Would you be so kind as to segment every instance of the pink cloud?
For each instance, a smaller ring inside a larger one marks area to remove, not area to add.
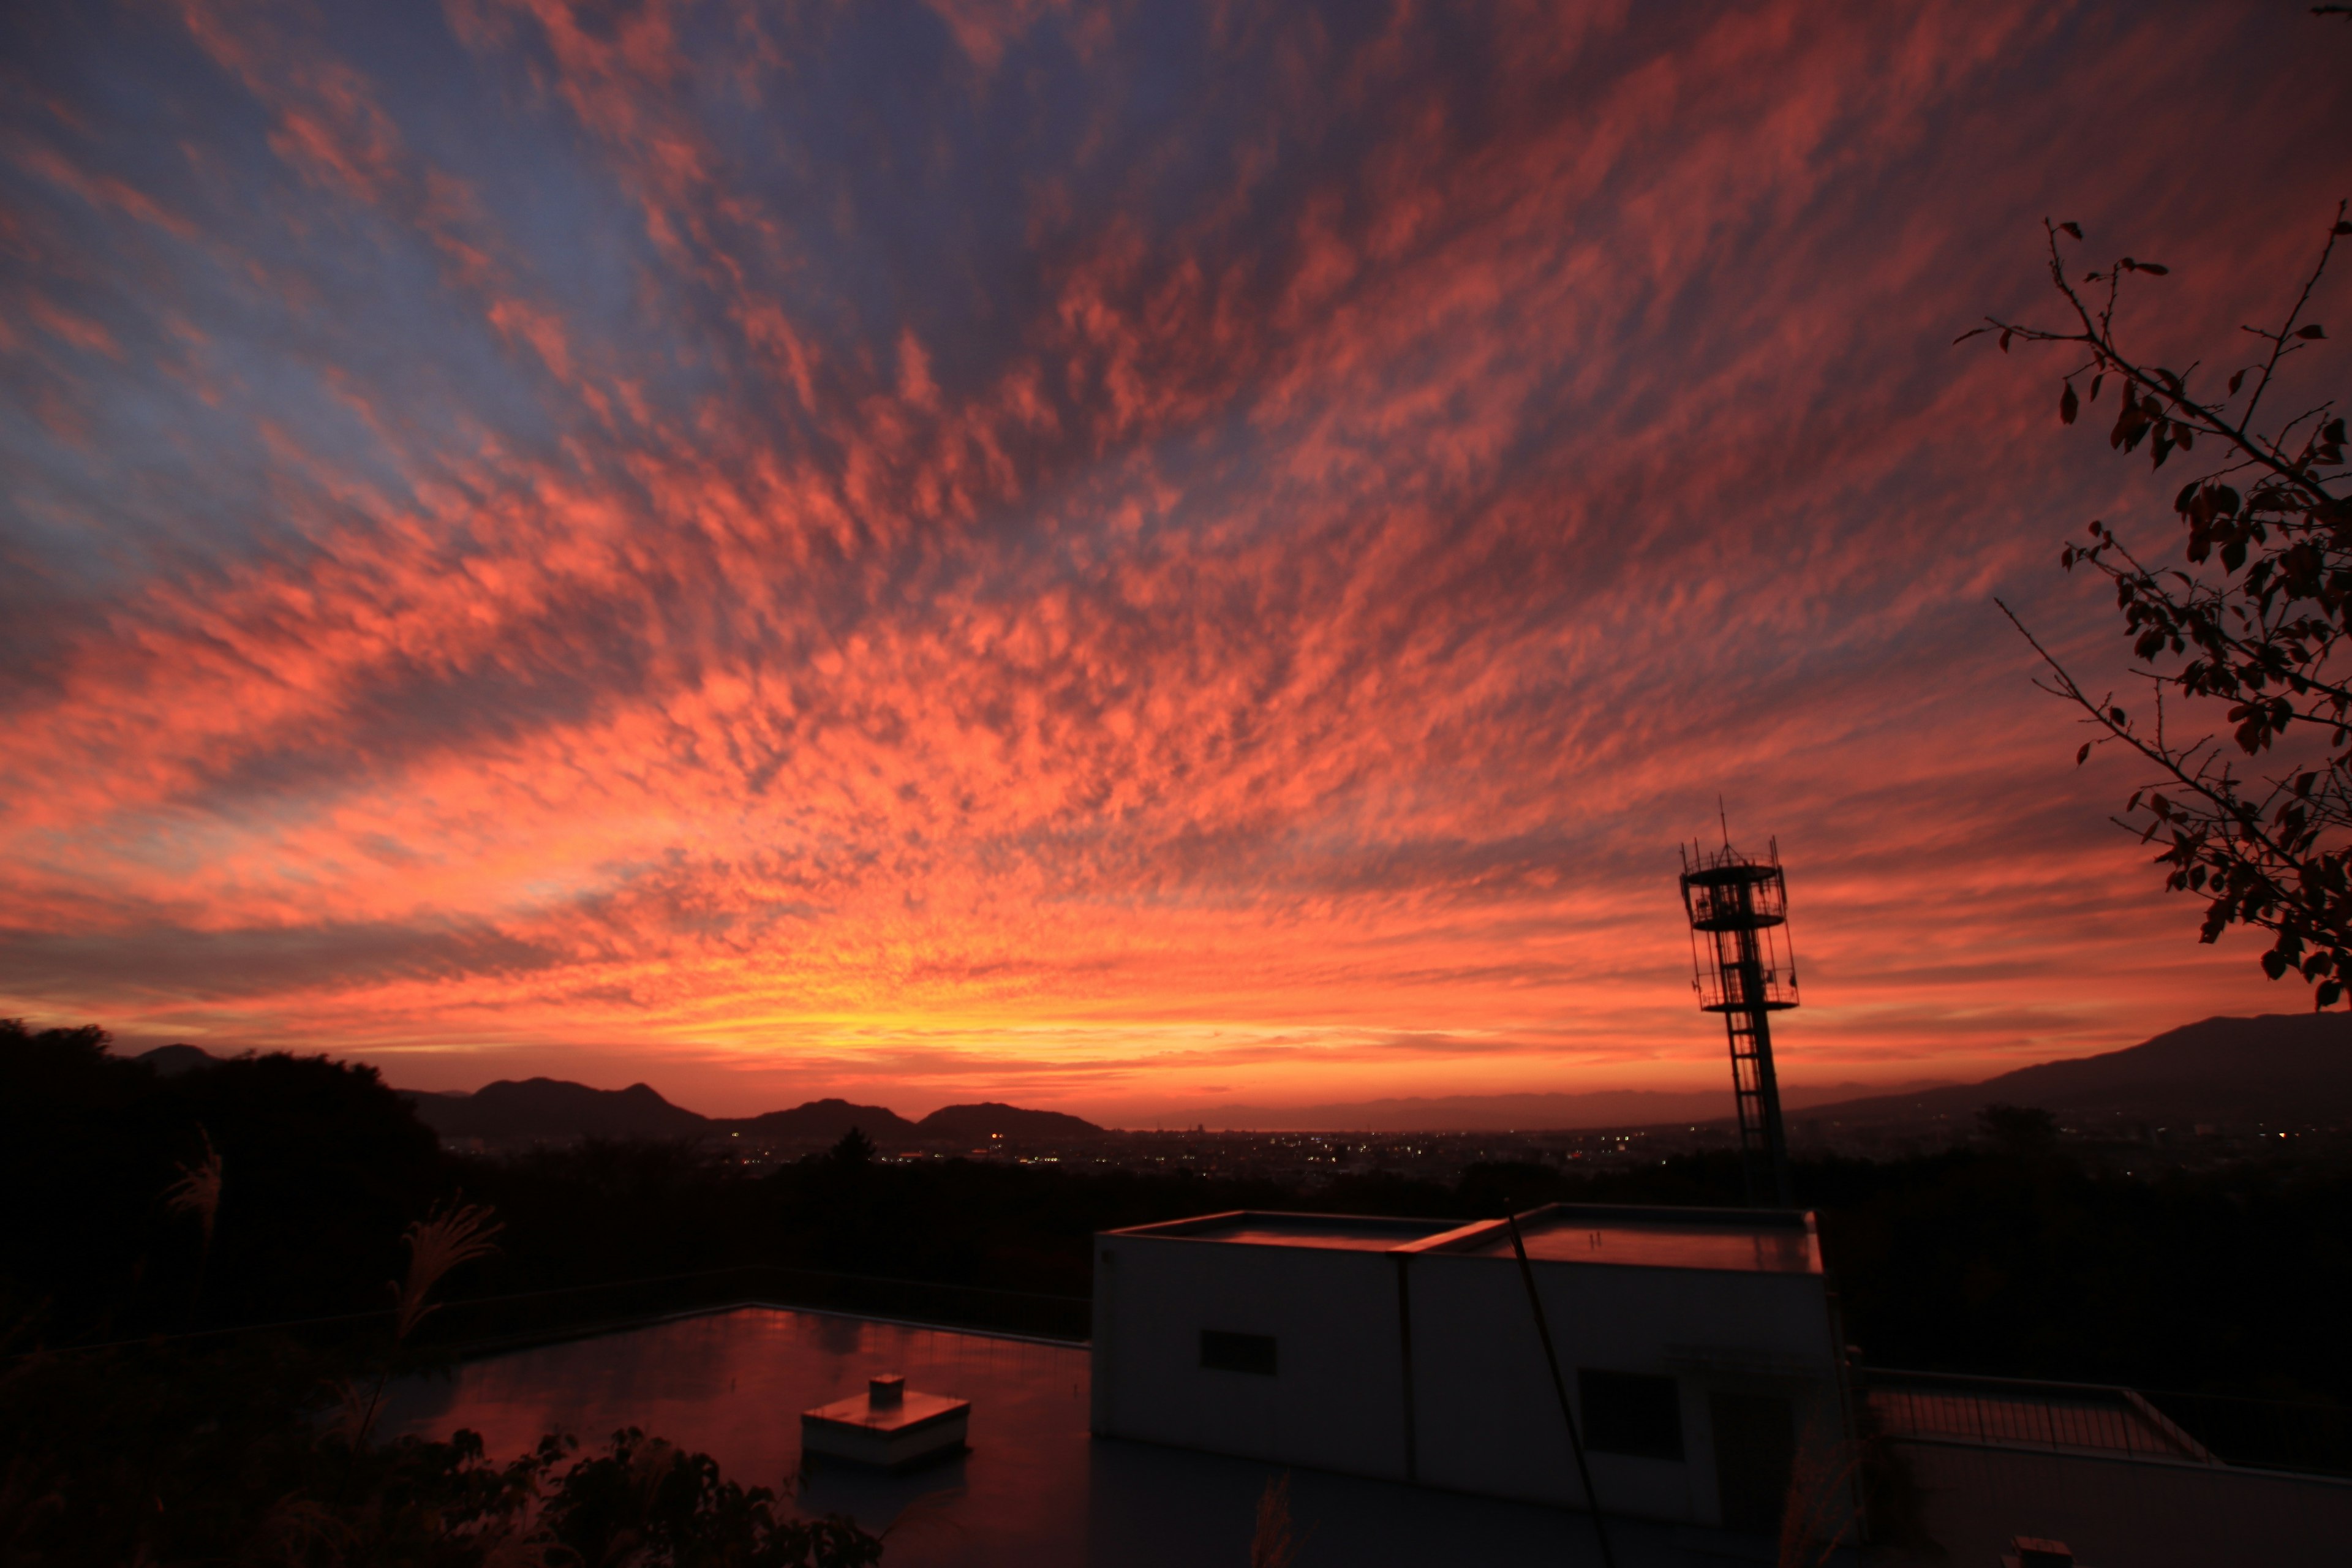
[[[2210,329],[2242,304],[2220,279],[2271,275],[2304,249],[2325,170],[2246,191],[2226,224],[2209,195],[2225,153],[2300,146],[2343,117],[2322,95],[2172,92],[2233,44],[2227,26],[2098,14],[2065,37],[2036,8],[1727,12],[1665,36],[1632,10],[1569,26],[1533,10],[1394,15],[1362,34],[1300,8],[1234,9],[1201,45],[1220,64],[1160,121],[1124,118],[1146,63],[1110,13],[944,7],[962,54],[997,73],[1017,40],[1064,41],[1087,66],[1048,90],[992,75],[1039,121],[1068,93],[1087,137],[948,152],[944,184],[835,124],[762,163],[792,90],[818,90],[823,32],[722,59],[708,13],[657,5],[610,19],[552,4],[457,11],[461,57],[522,85],[498,112],[577,155],[564,171],[643,226],[581,285],[545,226],[434,132],[433,101],[275,16],[188,12],[201,47],[263,110],[299,211],[359,209],[415,242],[438,299],[530,370],[529,404],[481,395],[437,425],[393,373],[467,347],[356,329],[318,375],[364,445],[288,398],[247,411],[270,523],[241,547],[121,574],[9,703],[15,747],[0,767],[0,1002],[183,1038],[322,1044],[459,1081],[564,1051],[660,1085],[667,1063],[713,1109],[858,1084],[1108,1105],[1225,1091],[1255,1102],[1705,1081],[1722,1044],[1690,1002],[1673,846],[1710,826],[1721,790],[1743,841],[1777,831],[1790,858],[1808,1004],[1784,1032],[1794,1071],[1817,1079],[1946,1076],[2119,1044],[2204,1013],[2302,1005],[2261,980],[2242,943],[2207,951],[2101,816],[2129,783],[2103,765],[2069,773],[2070,736],[1987,600],[2017,592],[2068,647],[2104,656],[2104,612],[2051,571],[2054,538],[2139,482],[2036,412],[2018,363],[1947,351],[1957,327],[2032,283],[2034,218],[2061,197],[2100,235],[2179,235],[2164,331]],[[2069,141],[2123,114],[2143,130],[2122,174]],[[1037,163],[1003,213],[959,192],[1015,156]],[[321,259],[299,321],[373,298]],[[210,355],[254,331],[225,311],[190,319]]]

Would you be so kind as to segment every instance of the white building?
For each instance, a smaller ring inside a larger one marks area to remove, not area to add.
[[[1237,1211],[1097,1236],[1091,1426],[1095,1433],[1532,1501],[1587,1506],[1525,1281],[1531,1272],[1605,1512],[1742,1529],[1777,1529],[1792,1489],[1834,1531],[1852,1508],[1851,1436],[1840,1334],[1810,1213],[1556,1205],[1519,1216],[1530,1268],[1523,1274],[1504,1220],[1469,1224]]]

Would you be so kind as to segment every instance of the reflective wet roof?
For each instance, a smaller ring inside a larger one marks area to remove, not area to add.
[[[631,1424],[714,1456],[730,1478],[782,1489],[803,1514],[841,1510],[886,1535],[886,1568],[966,1568],[1016,1563],[1026,1568],[1244,1568],[1257,1504],[1279,1467],[1146,1444],[1089,1436],[1087,1349],[801,1310],[750,1306],[466,1363],[446,1378],[413,1380],[397,1389],[389,1413],[394,1429],[442,1436],[461,1426],[481,1433],[492,1456],[520,1454],[547,1431],[571,1431],[588,1442]],[[1291,1473],[1290,1502],[1305,1568],[1388,1563],[1477,1563],[1484,1568],[1599,1563],[1588,1517],[1552,1509],[1302,1469]],[[971,1399],[970,1454],[899,1478],[821,1467],[800,1487],[800,1412],[861,1392],[871,1375],[903,1372],[909,1388]],[[1716,1533],[1623,1521],[1612,1523],[1621,1562],[1675,1568],[1720,1568]]]
[[[1139,1227],[1119,1234],[1144,1235],[1253,1245],[1383,1251],[1457,1228],[1462,1222],[1413,1220],[1363,1216],[1242,1211]]]
[[[1779,1273],[1817,1273],[1820,1266],[1811,1233],[1801,1226],[1662,1223],[1580,1217],[1571,1210],[1523,1222],[1522,1237],[1529,1258],[1549,1261]],[[1448,1249],[1507,1257],[1514,1251],[1507,1230],[1482,1235],[1476,1245]]]
[[[1561,1204],[1520,1215],[1521,1237],[1531,1258],[1555,1262],[1777,1273],[1819,1272],[1821,1266],[1811,1227],[1801,1214],[1780,1211],[1685,1210]],[[1504,1221],[1419,1220],[1238,1211],[1126,1230],[1113,1234],[1245,1245],[1478,1256],[1511,1256],[1513,1247]]]

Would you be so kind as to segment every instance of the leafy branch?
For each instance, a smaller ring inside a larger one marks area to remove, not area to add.
[[[2126,284],[2168,277],[2168,267],[2128,257],[2074,278],[2066,258],[2084,238],[2079,224],[2044,221],[2049,275],[2072,323],[2050,329],[1992,317],[1954,341],[1992,334],[2004,353],[2016,342],[2069,347],[2077,358],[2060,378],[2057,415],[2069,426],[2114,384],[2117,404],[2108,445],[2126,456],[2146,447],[2153,470],[2204,444],[2211,463],[2173,496],[2185,568],[2150,565],[2101,520],[2061,552],[2062,567],[2093,569],[2112,583],[2141,678],[2157,698],[2153,720],[2143,725],[2109,694],[2095,698],[2002,603],[2050,673],[2036,685],[2079,708],[2097,734],[2077,751],[2078,766],[2097,746],[2117,742],[2155,771],[2115,820],[2149,843],[2162,839],[2168,889],[2207,897],[2202,942],[2240,922],[2272,933],[2263,967],[2275,980],[2294,970],[2313,984],[2318,1007],[2344,999],[2352,984],[2352,680],[2344,657],[2352,629],[2352,498],[2346,495],[2346,424],[2332,398],[2279,418],[2264,416],[2289,363],[2329,340],[2311,304],[2351,223],[2340,202],[2308,274],[2274,325],[2242,327],[2258,346],[2223,378],[2195,362],[2178,371],[2136,355],[2118,339],[2115,322]],[[2166,731],[2167,697],[2196,714],[2219,709],[2229,735],[2181,740]]]

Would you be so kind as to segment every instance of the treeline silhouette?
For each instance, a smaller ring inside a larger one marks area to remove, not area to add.
[[[584,1447],[569,1434],[549,1434],[524,1455],[490,1456],[468,1431],[442,1439],[383,1435],[377,1426],[390,1381],[435,1363],[413,1342],[446,1275],[491,1258],[503,1227],[482,1205],[458,1202],[436,1142],[368,1068],[282,1055],[222,1063],[173,1079],[108,1055],[97,1028],[41,1030],[0,1019],[0,1565],[264,1562],[309,1568],[392,1563],[478,1568],[502,1563],[741,1564],[743,1568],[863,1568],[880,1560],[881,1542],[845,1519],[795,1519],[770,1489],[728,1479],[714,1461],[631,1427]]]
[[[570,1311],[561,1291],[725,1269],[791,1269],[1082,1299],[1090,1291],[1092,1232],[1221,1209],[1259,1207],[1472,1218],[1549,1201],[1736,1205],[1741,1178],[1734,1155],[1685,1155],[1649,1167],[1587,1172],[1536,1163],[1474,1165],[1453,1185],[1373,1173],[1303,1190],[1269,1181],[961,1160],[882,1162],[865,1139],[757,1174],[689,1142],[589,1142],[498,1159],[447,1154],[369,1068],[277,1055],[226,1062],[166,1079],[95,1050],[24,1036],[0,1043],[0,1161],[5,1161],[6,1306],[45,1342],[62,1343],[383,1309],[402,1224],[456,1196],[493,1206],[505,1226],[500,1249],[452,1290],[462,1327],[464,1299],[555,1292],[499,1320],[507,1331]],[[2341,1331],[2342,1302],[2352,1298],[2352,1171],[2341,1159],[2125,1176],[2084,1168],[2054,1142],[2045,1115],[2010,1110],[1973,1146],[1896,1160],[1805,1159],[1793,1169],[1800,1202],[1815,1209],[1849,1337],[1874,1364],[2263,1395],[2352,1399],[2352,1342]],[[215,1237],[199,1292],[197,1227],[165,1225],[159,1196],[210,1142],[224,1173]],[[690,1280],[628,1295],[632,1309],[693,1304]]]

